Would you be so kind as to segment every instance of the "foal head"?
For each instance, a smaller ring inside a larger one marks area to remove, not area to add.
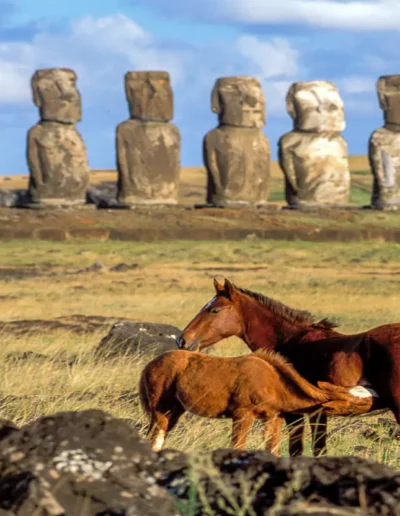
[[[239,307],[239,294],[229,280],[225,279],[224,284],[221,284],[214,278],[214,285],[216,294],[200,311],[186,327],[176,341],[178,348],[194,351],[198,351],[223,339],[232,336],[240,336],[243,332],[243,321]]]

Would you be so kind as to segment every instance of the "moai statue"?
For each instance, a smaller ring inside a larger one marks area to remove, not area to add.
[[[206,134],[203,143],[203,158],[207,173],[207,203],[219,206],[239,204],[263,204],[267,203],[270,184],[270,143],[261,128],[265,125],[266,115],[265,99],[259,81],[252,77],[224,77],[217,80],[212,91],[212,111],[218,114],[219,126]]]
[[[285,177],[286,200],[289,206],[294,208],[310,205],[342,205],[348,203],[350,188],[350,176],[347,144],[340,132],[345,129],[344,106],[338,91],[334,84],[326,81],[295,82],[290,88],[287,95],[287,109],[294,122],[294,130],[282,136],[279,142],[279,163]]]
[[[37,205],[61,205],[84,204],[86,200],[86,193],[89,182],[90,172],[85,144],[80,134],[74,125],[81,120],[81,97],[76,85],[77,76],[73,70],[62,68],[38,69],[32,77],[31,82],[34,103],[40,110],[40,121],[28,131],[27,146],[27,159],[30,172],[29,190],[28,194],[31,202]]]
[[[384,118],[385,122],[384,126],[373,132],[369,141],[369,159],[374,179],[371,203],[372,207],[379,209],[400,209],[400,75],[392,75],[380,77],[377,84],[378,97],[381,109],[384,111]]]
[[[161,71],[151,72],[126,72],[125,77],[125,91],[129,106],[131,118],[117,126],[116,137],[118,177],[118,201],[125,205],[146,204],[176,204],[178,200],[178,193],[180,170],[180,161],[181,139],[179,129],[169,121],[173,118],[173,94],[170,83],[169,73]]]

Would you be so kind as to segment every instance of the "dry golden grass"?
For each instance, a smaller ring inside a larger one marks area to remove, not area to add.
[[[183,327],[213,295],[212,277],[228,277],[238,284],[278,299],[293,307],[310,310],[320,317],[329,316],[339,320],[342,332],[353,332],[400,319],[400,307],[398,301],[400,269],[400,246],[396,244],[368,243],[337,243],[317,244],[297,242],[171,242],[167,243],[81,242],[64,243],[18,241],[5,244],[0,248],[0,299],[1,319],[5,321],[21,319],[51,319],[76,313],[168,323]],[[81,336],[65,331],[17,336],[1,332],[0,363],[1,384],[0,415],[22,424],[55,411],[100,408],[129,421],[143,433],[147,424],[138,406],[137,383],[144,362],[133,358],[95,362],[91,351],[107,331],[105,327],[103,331]],[[390,440],[388,426],[372,417],[332,419],[330,425],[329,452],[334,455],[354,454],[375,459],[399,467],[400,445]],[[168,439],[167,446],[185,450],[212,449],[229,445],[230,422],[186,416]],[[238,339],[230,339],[212,348],[212,353],[233,356],[249,351]],[[9,353],[28,350],[47,355],[49,359],[16,361],[6,357]],[[248,444],[250,448],[262,448],[260,424],[256,424]],[[124,272],[111,272],[109,268],[119,263],[138,264],[137,268]],[[107,266],[106,272],[80,272],[98,260]],[[78,356],[78,361],[70,366],[62,360],[61,352]],[[374,432],[369,438],[365,431]],[[287,448],[284,434],[283,449]],[[310,454],[309,439],[306,448]],[[383,417],[392,420],[389,414]]]

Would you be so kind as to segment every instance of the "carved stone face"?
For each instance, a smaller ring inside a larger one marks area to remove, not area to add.
[[[324,81],[295,82],[290,88],[287,95],[287,108],[290,115],[294,121],[294,128],[302,131],[322,133],[323,132],[340,132],[345,129],[344,106],[343,102],[336,87],[331,82]]]
[[[385,117],[385,122],[389,124],[400,124],[400,75],[393,75],[389,76],[384,76],[379,78],[377,85],[378,95],[380,106],[384,111]]]
[[[41,119],[47,121],[54,121],[66,123],[75,123],[81,120],[82,116],[81,101],[81,96],[76,85],[77,75],[73,70],[62,68],[45,69],[37,70],[32,77],[31,82],[34,104],[39,107]]]
[[[173,94],[171,86],[169,72],[127,72],[125,75],[125,90],[130,110],[130,114],[131,118],[145,121],[156,121],[167,122],[173,119]]]
[[[212,111],[219,114],[219,124],[242,127],[251,127],[260,128],[265,125],[266,117],[266,111],[265,98],[262,91],[261,85],[258,80],[252,77],[225,77],[217,80],[213,89],[212,96]]]

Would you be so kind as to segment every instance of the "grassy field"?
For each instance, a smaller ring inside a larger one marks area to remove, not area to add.
[[[321,317],[328,316],[338,320],[342,332],[354,332],[385,323],[399,321],[400,245],[379,243],[333,243],[319,244],[296,242],[250,241],[244,242],[200,242],[184,241],[164,243],[78,242],[13,241],[0,246],[0,320],[49,319],[76,314],[131,318],[135,320],[169,323],[182,328],[213,295],[212,277],[227,277],[239,285],[275,298],[295,308],[306,309]],[[55,411],[99,408],[126,419],[144,434],[147,423],[139,408],[137,396],[138,377],[145,362],[132,358],[95,362],[91,351],[107,332],[107,327],[99,331],[80,335],[60,330],[37,333],[12,333],[1,330],[0,371],[2,382],[0,393],[0,416],[13,419],[19,425]],[[375,417],[331,419],[330,425],[329,452],[333,455],[354,454],[384,462],[395,467],[400,467],[400,442],[389,439],[390,414]],[[230,422],[185,416],[166,442],[166,446],[186,450],[212,449],[229,445]],[[230,339],[213,347],[212,353],[233,356],[249,351],[238,339]],[[47,359],[18,360],[10,358],[10,352],[32,351],[47,355]],[[255,424],[248,446],[253,449],[262,447],[260,424]],[[125,272],[110,271],[111,267],[121,263],[138,266]],[[107,266],[96,273],[84,270],[96,261]],[[78,354],[78,361],[69,366],[62,357]],[[286,454],[286,432],[283,436],[283,449]]]

